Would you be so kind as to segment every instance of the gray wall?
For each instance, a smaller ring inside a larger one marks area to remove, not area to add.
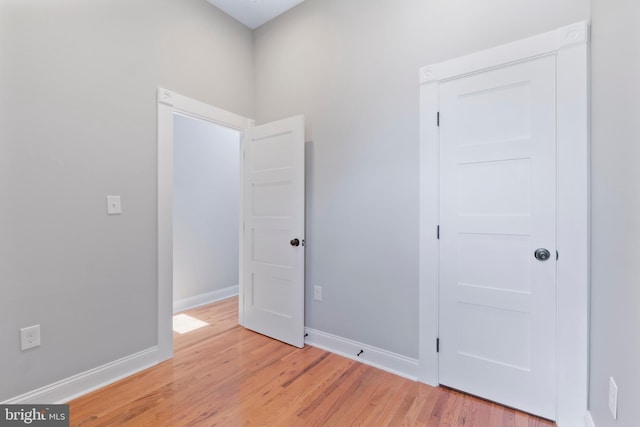
[[[621,426],[634,427],[640,424],[640,171],[638,164],[640,157],[640,29],[637,20],[640,15],[640,3],[636,0],[592,0],[592,274],[591,293],[590,410],[597,427]],[[608,410],[608,378],[613,376],[619,388],[618,420],[614,421]]]
[[[156,87],[160,86],[251,118],[252,114],[253,33],[202,0],[0,0],[0,194],[2,201],[0,215],[0,401],[156,345],[157,248],[156,225]],[[42,347],[20,352],[18,328],[41,323]],[[105,195],[122,195],[123,216],[107,216]]]
[[[156,251],[155,87],[161,86],[248,117],[256,115],[260,123],[299,113],[307,115],[308,163],[308,286],[324,285],[323,303],[308,301],[306,325],[417,358],[418,95],[417,67],[544,31],[587,18],[588,0],[463,1],[306,0],[302,5],[256,31],[253,58],[252,33],[201,0],[56,0],[0,0],[0,196],[0,289],[0,401],[155,345]],[[591,376],[590,405],[597,427],[635,425],[638,418],[640,339],[640,298],[638,254],[640,250],[640,178],[637,166],[640,57],[640,31],[633,20],[640,12],[636,0],[593,0],[592,182],[593,186]],[[36,323],[42,324],[43,346],[20,353],[17,329]],[[606,395],[608,376],[614,376],[621,390],[618,424],[608,416]],[[122,194],[124,215],[106,217],[104,195]]]
[[[174,144],[173,243],[173,297],[175,301],[238,285],[239,229],[239,165],[240,132],[201,120],[174,114]]]
[[[307,0],[299,6],[255,31],[255,112],[258,123],[302,113],[307,119],[307,269],[306,326],[412,357],[418,357],[418,190],[419,174],[418,67],[427,65],[587,19],[588,0],[525,0],[450,1],[442,0]],[[323,302],[312,301],[314,285],[323,285]]]

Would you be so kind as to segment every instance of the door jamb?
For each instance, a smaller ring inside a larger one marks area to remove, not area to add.
[[[589,205],[588,61],[589,27],[587,22],[581,22],[536,36],[426,67],[420,68],[420,285],[420,381],[434,386],[438,386],[438,354],[435,349],[438,336],[438,271],[439,255],[437,235],[439,188],[439,132],[436,119],[439,108],[439,83],[484,70],[532,59],[540,56],[555,55],[557,63],[557,172],[558,176],[557,247],[559,252],[557,280],[557,373],[556,420],[559,425],[579,425],[587,414],[588,384],[589,247],[590,210]]]
[[[157,333],[159,361],[163,361],[173,357],[173,336],[172,327],[173,305],[173,163],[174,129],[173,114],[177,113],[210,122],[242,132],[255,124],[253,120],[218,108],[162,88],[157,88],[157,228],[158,243],[157,264],[157,322],[158,328]],[[240,225],[239,270],[242,271],[243,238],[242,223]],[[242,275],[239,275],[239,300],[242,301],[243,286]],[[240,160],[240,190],[242,193],[243,163]],[[239,323],[242,324],[242,304],[239,303]],[[240,137],[240,156],[243,152],[243,138]],[[242,218],[242,201],[239,214]],[[244,200],[241,193],[240,200]]]

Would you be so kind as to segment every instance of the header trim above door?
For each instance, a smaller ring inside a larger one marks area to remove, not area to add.
[[[419,71],[420,85],[434,82],[438,82],[453,78],[459,77],[482,70],[514,62],[518,62],[539,56],[555,53],[574,45],[586,45],[588,38],[588,23],[583,21],[553,31],[470,54],[465,56],[453,59],[436,64],[421,67]]]

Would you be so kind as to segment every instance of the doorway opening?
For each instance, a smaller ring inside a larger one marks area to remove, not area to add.
[[[252,120],[159,87],[157,94],[158,190],[157,220],[158,228],[157,362],[173,357],[174,266],[174,184],[176,117],[183,116],[217,125],[238,136],[238,178],[239,198],[237,231],[239,235],[238,244],[238,324],[287,343],[302,347],[304,335],[304,116],[296,116],[257,126]],[[272,316],[267,323],[261,318],[264,314]],[[260,330],[260,325],[267,325],[268,330]],[[280,292],[274,297],[274,289]]]
[[[158,358],[159,363],[174,356],[173,337],[174,291],[177,310],[199,305],[238,292],[239,278],[234,278],[231,286],[228,277],[219,290],[209,290],[202,286],[202,277],[214,275],[209,267],[195,276],[201,277],[182,284],[179,289],[174,289],[174,213],[174,198],[179,205],[180,200],[191,199],[195,205],[203,205],[197,194],[187,191],[182,193],[174,188],[175,166],[186,162],[188,170],[197,153],[182,153],[183,144],[176,149],[181,137],[201,131],[206,142],[206,134],[226,135],[230,138],[223,147],[215,147],[220,153],[236,152],[234,181],[236,190],[235,221],[242,215],[240,196],[242,176],[240,160],[243,132],[254,124],[252,120],[164,89],[159,88],[157,117],[158,131],[158,283],[158,310],[157,314]],[[197,240],[195,255],[187,247],[186,252],[178,255],[178,264],[185,263],[207,264],[214,251],[209,251],[212,239],[189,237],[189,229],[197,234],[198,226],[197,222],[185,225],[186,232],[181,234],[182,225],[178,225],[177,244],[181,246],[188,246]],[[242,246],[242,232],[237,225],[235,230],[226,230],[229,236],[235,234],[235,248],[225,253],[234,253],[236,260]],[[197,181],[199,175],[187,176],[194,170],[178,171],[178,180]],[[201,210],[197,216],[202,220],[214,212],[216,207],[209,204],[208,208],[200,206]],[[189,217],[189,209],[185,212],[178,212],[177,223]],[[179,265],[176,274],[180,277],[187,277],[189,272]],[[228,269],[235,268],[235,277],[239,274],[240,261],[236,261],[236,265]],[[225,175],[230,174],[233,167],[225,164]],[[209,169],[206,164],[199,165],[199,169]],[[225,217],[234,215],[227,211]]]
[[[240,132],[205,120],[174,112],[174,144],[173,205],[173,309],[175,313],[237,295],[239,280],[239,237],[240,175]]]

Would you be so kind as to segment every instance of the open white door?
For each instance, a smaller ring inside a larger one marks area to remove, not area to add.
[[[305,204],[304,185],[304,116],[290,118],[250,128],[246,131],[244,139],[243,180],[243,212],[244,230],[243,259],[241,263],[242,285],[243,324],[247,328],[297,347],[304,347],[304,215]]]

